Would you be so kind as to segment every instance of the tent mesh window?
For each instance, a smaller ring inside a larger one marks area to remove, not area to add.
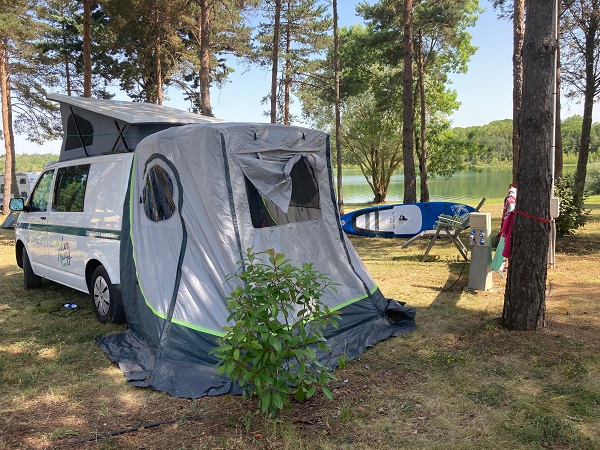
[[[291,198],[287,214],[280,209],[276,204],[260,194],[250,180],[245,177],[246,186],[252,223],[255,228],[262,228],[318,219],[321,217],[320,201],[318,185],[313,169],[305,158],[301,158],[294,166],[289,174],[292,181],[292,189]]]
[[[55,185],[55,193],[52,207],[54,211],[65,212],[83,212],[84,208],[84,198],[90,164],[59,168],[58,170]]]
[[[67,125],[67,131],[64,151],[72,150],[93,145],[94,129],[92,123],[83,117],[73,114],[68,116]]]
[[[145,178],[145,183],[142,195],[142,201],[147,218],[153,222],[157,222],[169,219],[174,213],[176,209],[176,204],[174,198],[173,182],[171,177],[164,168],[158,165],[154,165],[148,171]]]

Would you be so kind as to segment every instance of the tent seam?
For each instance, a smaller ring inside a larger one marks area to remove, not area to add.
[[[221,146],[224,164],[225,176],[226,183],[228,192],[230,212],[232,217],[232,222],[234,227],[234,231],[240,259],[242,266],[242,270],[245,270],[244,257],[242,249],[241,238],[238,225],[237,217],[233,195],[233,188],[231,182],[228,157],[227,155],[224,135],[221,131],[220,134]]]
[[[329,177],[330,195],[334,210],[340,239],[349,264],[354,273],[361,282],[366,293],[365,297],[363,299],[371,297],[370,291],[367,285],[363,279],[358,273],[352,262],[344,237],[344,232],[341,225],[341,221],[335,195],[331,162],[331,155],[330,138],[327,134],[326,145],[327,165]],[[372,302],[383,316],[384,310],[380,310],[376,302]]]

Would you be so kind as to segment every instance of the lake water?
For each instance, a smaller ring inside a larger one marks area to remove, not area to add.
[[[507,193],[512,177],[512,166],[491,166],[483,168],[482,172],[464,171],[455,174],[448,180],[438,178],[429,180],[430,201],[452,201],[475,205],[485,196],[489,199],[503,199]],[[344,203],[348,204],[359,203],[370,203],[373,199],[373,194],[360,170],[361,169],[343,169],[343,187]],[[386,202],[390,203],[403,203],[404,177],[402,173],[397,173],[392,176]],[[565,165],[564,169],[567,173],[575,170],[575,165]],[[417,199],[419,199],[419,180],[417,180]]]

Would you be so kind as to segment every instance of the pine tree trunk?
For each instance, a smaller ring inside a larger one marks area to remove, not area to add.
[[[584,103],[580,149],[575,176],[575,201],[577,206],[583,204],[583,198],[590,147],[591,128],[593,119],[593,107],[595,95],[596,83],[594,71],[597,63],[595,60],[595,41],[600,23],[600,15],[596,14],[591,16],[585,35],[585,82]]]
[[[514,0],[513,29],[514,33],[513,40],[513,130],[512,141],[513,163],[513,183],[516,184],[518,164],[521,146],[521,137],[519,129],[519,117],[522,105],[523,75],[523,57],[522,53],[523,49],[524,31],[525,25],[524,21],[525,17],[525,0]]]
[[[277,123],[277,91],[279,50],[279,36],[281,12],[281,0],[275,0],[275,10],[274,25],[273,38],[272,61],[271,87],[270,104],[271,107],[270,116],[271,123]]]
[[[554,179],[562,177],[563,173],[564,158],[563,155],[562,131],[561,120],[561,78],[560,45],[558,45],[556,51],[556,65],[555,63],[556,71],[556,78],[555,82],[556,88],[555,123],[555,138],[554,161]],[[560,31],[560,15],[556,23],[556,36],[559,43],[561,42]]]
[[[72,95],[71,82],[70,65],[70,61],[69,56],[66,51],[64,55],[65,73],[66,89],[68,97]],[[66,28],[64,23],[61,23],[62,39],[63,48],[67,48]]]
[[[414,137],[413,139],[414,125],[413,90],[413,70],[412,66],[413,58],[413,43],[412,20],[413,3],[412,0],[404,0],[404,12],[403,16],[404,34],[404,66],[403,89],[403,152],[404,174],[404,194],[403,203],[409,203],[416,202],[416,177],[414,161]]]
[[[284,111],[283,124],[288,125],[290,124],[290,96],[291,78],[290,74],[291,70],[291,62],[290,58],[291,46],[291,31],[289,21],[286,26],[286,38],[285,36],[286,44],[285,69],[284,80]],[[288,1],[288,3],[288,9],[290,6]]]
[[[9,130],[10,144],[10,152],[12,161],[12,184],[12,192],[15,197],[21,197],[21,193],[19,187],[16,175],[16,161],[15,142],[13,122],[13,117],[12,100],[10,94],[12,90],[10,82],[10,75],[7,79],[7,91],[9,94],[7,100],[7,106]]]
[[[201,101],[200,114],[208,116],[213,116],[210,95],[210,32],[211,21],[208,0],[200,0],[200,75],[199,79]]]
[[[523,99],[519,123],[519,129],[522,141],[521,148],[528,150],[520,154],[517,177],[518,190],[516,211],[529,215],[516,214],[512,234],[512,242],[502,320],[505,327],[516,330],[535,330],[544,325],[546,292],[547,264],[550,225],[542,220],[549,220],[550,193],[552,185],[551,163],[549,149],[551,145],[554,119],[552,94],[554,78],[554,56],[557,43],[554,32],[554,2],[533,1],[528,3],[527,19],[523,51],[524,72]]]
[[[155,48],[156,68],[155,66],[156,74],[156,104],[162,105],[163,101],[163,89],[162,68],[161,61],[162,57],[161,44],[160,19],[158,7],[155,10],[154,20],[155,18]]]
[[[9,74],[7,41],[3,38],[0,42],[0,85],[3,133],[5,152],[6,155],[4,172],[5,176],[5,183],[3,195],[3,211],[8,215],[11,195],[14,191],[15,185],[14,156],[14,148],[11,143],[11,127],[9,109],[10,105]]]
[[[561,118],[561,89],[560,66],[558,66],[556,76],[556,93],[555,136],[555,153],[554,157],[555,171],[555,178],[562,177],[563,173],[564,160],[563,153],[562,135]],[[557,58],[559,54],[560,45],[557,51]]]
[[[91,0],[83,0],[84,11],[83,24],[83,51],[84,73],[84,90],[83,97],[91,97],[91,81],[92,77],[91,58]]]
[[[335,140],[336,152],[337,174],[337,184],[338,208],[340,215],[344,215],[342,176],[343,171],[342,166],[341,141],[341,132],[340,95],[340,80],[339,57],[338,17],[337,6],[337,0],[333,0],[333,11],[334,55],[335,95],[334,99],[335,105]]]
[[[428,183],[427,160],[428,162],[426,135],[426,113],[425,90],[424,71],[423,48],[423,33],[422,29],[419,29],[418,34],[418,47],[417,51],[418,55],[417,59],[418,71],[418,77],[420,104],[420,158],[419,162],[420,176],[420,202],[428,202],[430,198]]]

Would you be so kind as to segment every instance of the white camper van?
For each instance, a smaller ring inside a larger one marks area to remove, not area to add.
[[[11,210],[22,210],[17,222],[15,234],[17,263],[24,271],[24,288],[35,288],[40,286],[42,277],[87,293],[91,294],[96,315],[101,322],[121,323],[125,320],[120,294],[119,253],[122,211],[133,155],[132,153],[119,153],[55,163],[46,167],[28,199],[11,199]]]
[[[47,99],[59,102],[64,134],[58,163],[48,165],[40,175],[37,184],[28,199],[11,199],[12,211],[21,211],[15,230],[17,263],[24,271],[24,288],[40,287],[42,277],[91,294],[96,315],[101,322],[123,322],[125,318],[120,292],[119,253],[123,207],[134,151],[142,139],[161,130],[193,123],[221,122],[217,119],[153,104],[126,102],[52,94]]]

